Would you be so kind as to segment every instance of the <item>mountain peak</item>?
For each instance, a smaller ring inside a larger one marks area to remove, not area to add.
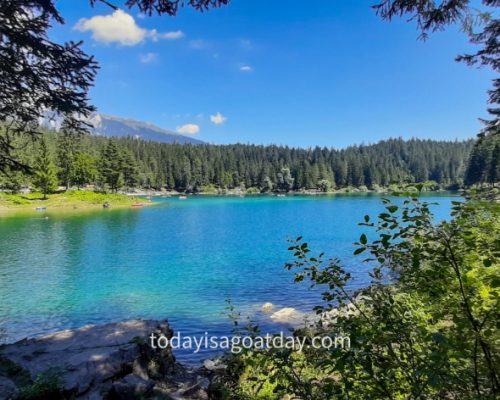
[[[87,121],[92,126],[91,130],[93,134],[108,137],[132,137],[145,140],[167,143],[192,144],[203,144],[203,141],[179,134],[173,131],[161,128],[153,124],[147,122],[126,118],[96,113],[90,117]]]

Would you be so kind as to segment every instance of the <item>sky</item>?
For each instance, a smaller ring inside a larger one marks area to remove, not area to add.
[[[202,13],[184,7],[176,17],[141,15],[137,9],[114,10],[102,4],[91,7],[88,1],[58,0],[56,4],[65,20],[64,26],[54,25],[49,36],[56,41],[84,40],[84,51],[94,55],[101,67],[90,97],[98,112],[145,121],[211,143],[236,143],[277,144],[306,147],[319,145],[340,148],[353,144],[371,143],[391,137],[412,137],[451,140],[475,137],[481,127],[478,118],[487,117],[487,91],[494,74],[487,69],[472,68],[454,61],[456,55],[473,50],[465,35],[455,28],[432,34],[427,41],[420,41],[415,25],[403,18],[387,22],[380,19],[369,6],[376,0],[295,1],[269,0],[232,0],[228,6]],[[111,0],[114,4],[123,5],[121,0]]]

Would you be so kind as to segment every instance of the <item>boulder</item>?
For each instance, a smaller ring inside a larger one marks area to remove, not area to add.
[[[274,322],[293,325],[296,326],[304,323],[307,316],[303,313],[291,307],[285,307],[273,313],[270,317]]]
[[[124,322],[113,323],[97,326],[89,325],[78,329],[62,331],[32,339],[25,339],[16,343],[5,345],[0,348],[0,357],[16,365],[20,369],[29,373],[32,379],[50,370],[56,372],[66,397],[85,397],[100,398],[95,394],[109,391],[110,383],[113,390],[125,393],[149,388],[145,382],[149,379],[156,379],[169,373],[175,369],[175,359],[170,349],[152,349],[148,339],[152,332],[171,338],[173,333],[166,321],[144,320],[132,320]],[[10,390],[11,386],[6,380],[1,387],[5,387],[4,391]],[[127,378],[132,372],[138,373]]]
[[[154,385],[153,381],[144,379],[134,374],[130,374],[123,378],[114,382],[110,391],[108,392],[107,397],[110,399],[130,400],[134,400],[139,398],[143,398],[151,394]]]

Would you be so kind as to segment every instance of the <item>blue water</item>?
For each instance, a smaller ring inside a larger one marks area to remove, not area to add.
[[[231,328],[225,308],[225,299],[230,298],[238,310],[255,316],[263,303],[270,302],[279,307],[291,307],[308,312],[319,300],[318,292],[309,290],[307,284],[293,284],[293,274],[283,268],[284,263],[290,259],[287,240],[302,235],[310,244],[313,250],[341,258],[354,277],[354,286],[367,284],[367,266],[352,257],[353,244],[359,237],[361,230],[357,225],[365,214],[375,216],[383,209],[379,195],[338,195],[316,197],[306,196],[275,197],[261,196],[240,198],[216,197],[191,197],[187,200],[172,198],[155,199],[156,206],[141,209],[107,210],[78,214],[60,214],[49,212],[42,215],[0,218],[0,327],[8,341],[62,329],[133,318],[167,318],[173,327],[184,335],[209,333],[214,334],[228,333]],[[449,217],[450,201],[458,199],[449,194],[426,196],[425,200],[439,202],[433,209],[438,220]],[[202,356],[181,352],[178,356],[186,361],[195,361]]]

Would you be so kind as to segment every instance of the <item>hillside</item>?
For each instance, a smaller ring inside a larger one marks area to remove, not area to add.
[[[164,129],[149,123],[126,118],[119,117],[101,114],[96,114],[88,121],[93,125],[92,133],[96,135],[110,137],[128,137],[139,138],[148,141],[154,141],[163,143],[194,144],[201,144],[205,142],[183,135],[170,130]]]

